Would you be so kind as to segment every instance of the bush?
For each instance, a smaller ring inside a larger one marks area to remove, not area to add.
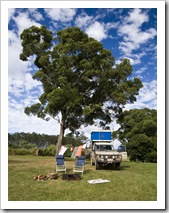
[[[19,148],[8,148],[8,154],[11,155],[34,155],[35,153],[35,149],[31,149]]]
[[[12,147],[8,148],[8,154],[11,155],[36,155],[37,151],[38,151],[38,155],[43,156],[55,156],[56,148],[56,146],[54,145],[50,145],[50,146],[46,148],[42,148],[38,150],[35,148],[10,148]]]
[[[14,148],[8,148],[8,155],[14,155]]]
[[[153,152],[148,153],[145,158],[145,161],[148,162],[157,163],[157,152],[155,151],[151,151]]]
[[[49,147],[45,148],[40,148],[38,152],[38,155],[41,156],[55,156],[56,150],[56,146],[54,145],[50,145]]]
[[[147,136],[143,134],[137,134],[133,136],[132,137],[128,143],[126,144],[128,155],[129,156],[131,161],[149,162],[157,162],[156,144],[157,142],[155,136],[152,140],[152,138]]]

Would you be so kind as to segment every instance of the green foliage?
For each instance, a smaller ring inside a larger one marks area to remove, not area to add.
[[[52,145],[46,148],[40,148],[38,152],[38,155],[41,156],[55,156],[56,150],[56,146],[54,145]]]
[[[47,145],[56,144],[57,138],[59,136],[52,135],[40,134],[34,133],[36,132],[31,133],[27,133],[21,132],[20,133],[16,133],[12,134],[8,133],[8,147],[15,148],[27,148],[39,147],[37,148],[43,147]]]
[[[8,142],[8,147],[11,148],[18,148],[31,149],[36,147],[36,145],[32,143],[28,143],[24,140],[19,140],[19,142],[18,143],[12,142]]]
[[[8,154],[11,155],[35,155],[36,151],[36,149],[34,148],[29,149],[23,148],[8,148]]]
[[[150,140],[153,140],[149,137],[143,134],[138,134],[131,137],[131,139],[127,144],[126,146],[128,151],[128,154],[130,157],[131,155],[130,160],[138,161],[153,162],[156,159],[151,159],[153,156],[152,153],[155,152],[152,141]],[[152,156],[152,157],[149,157],[149,155]],[[153,161],[149,161],[152,160],[154,160]]]
[[[130,160],[136,161],[157,162],[157,111],[153,109],[153,110],[145,108],[146,109],[135,109],[128,111],[124,111],[118,118],[117,123],[121,124],[120,125],[120,128],[116,131],[113,132],[113,137],[118,139],[124,144],[126,144],[128,155],[130,156]]]
[[[111,54],[111,51],[104,49],[102,44],[94,39],[91,38],[77,27],[57,31],[57,38],[54,38],[52,32],[47,30],[45,26],[37,27],[33,26],[24,30],[20,36],[23,48],[20,59],[24,61],[33,56],[34,60],[34,64],[38,67],[38,71],[33,76],[33,78],[42,82],[44,92],[39,98],[39,102],[25,108],[25,113],[30,116],[35,115],[40,118],[48,120],[52,117],[60,122],[61,128],[60,134],[58,138],[58,151],[61,146],[65,129],[69,129],[73,132],[83,124],[86,125],[95,123],[95,119],[101,119],[100,125],[104,126],[112,121],[115,116],[122,112],[122,107],[127,103],[133,103],[136,99],[139,90],[142,86],[141,82],[137,77],[133,81],[128,79],[128,78],[132,72],[132,67],[128,59],[122,59],[120,64],[115,64],[114,58]],[[61,118],[57,117],[61,114]]]
[[[26,133],[22,132],[20,133],[16,133],[12,134],[8,133],[8,147],[11,148],[22,148],[29,149],[37,147],[38,148],[44,148],[48,146],[56,144],[56,143],[58,136],[53,135],[39,134],[32,132],[34,133]],[[64,137],[63,141],[63,145],[69,145],[72,147],[74,147],[82,145],[82,141],[86,139],[87,139],[83,132],[82,133],[76,132],[76,133],[77,134],[69,133]],[[55,148],[56,150],[56,145]]]

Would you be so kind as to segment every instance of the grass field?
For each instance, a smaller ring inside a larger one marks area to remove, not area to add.
[[[149,163],[121,162],[121,170],[102,169],[104,170],[95,170],[95,167],[90,165],[90,162],[87,158],[85,166],[85,172],[81,181],[65,181],[61,179],[61,172],[59,173],[60,179],[43,181],[34,180],[33,177],[40,174],[46,175],[51,172],[55,172],[55,157],[33,156],[9,156],[8,161],[8,200],[11,201],[157,201],[157,164]],[[67,173],[71,174],[75,159],[65,158],[67,169]],[[112,181],[108,183],[90,184],[86,181],[99,178],[106,179]]]

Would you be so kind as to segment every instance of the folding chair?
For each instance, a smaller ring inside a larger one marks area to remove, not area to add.
[[[83,175],[85,168],[85,158],[87,157],[83,156],[79,156],[77,159],[77,162],[74,164],[73,169],[73,173],[78,172],[82,173],[82,175]]]
[[[64,171],[66,174],[66,164],[65,164],[63,155],[56,155],[56,173],[60,171]]]

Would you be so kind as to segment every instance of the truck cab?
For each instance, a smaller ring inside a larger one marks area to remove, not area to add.
[[[95,165],[96,170],[100,169],[105,166],[109,165],[114,168],[118,169],[120,168],[120,164],[122,160],[122,156],[119,152],[115,151],[113,146],[112,144],[111,135],[112,135],[110,131],[104,131],[100,132],[93,132],[91,133],[92,145],[91,161],[91,165]]]

